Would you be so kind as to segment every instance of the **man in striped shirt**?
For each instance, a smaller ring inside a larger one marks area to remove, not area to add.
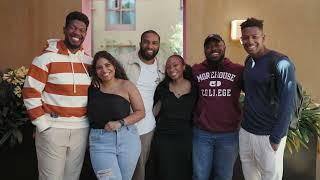
[[[63,30],[65,36],[64,40],[52,39],[48,41],[47,47],[42,54],[34,59],[29,69],[28,75],[24,84],[23,93],[24,102],[31,120],[36,127],[36,132],[35,141],[38,161],[39,179],[62,180],[75,180],[79,178],[84,158],[88,134],[88,122],[86,114],[87,96],[87,90],[91,80],[89,76],[87,68],[91,63],[92,58],[84,53],[82,45],[86,35],[89,22],[88,18],[84,13],[74,11],[68,14],[66,20]]]

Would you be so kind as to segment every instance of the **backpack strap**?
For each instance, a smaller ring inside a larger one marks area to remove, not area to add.
[[[244,64],[245,68],[249,62],[249,60],[252,58],[250,57],[252,56],[248,55],[245,60]]]
[[[271,61],[268,68],[269,70],[271,80],[270,81],[270,93],[271,97],[270,101],[271,105],[275,105],[277,101],[277,80],[278,76],[277,67],[278,61],[282,59],[287,58],[287,56],[277,52],[275,52],[272,54],[272,58],[269,60]]]
[[[271,96],[270,103],[271,105],[275,105],[276,104],[277,94],[277,62],[278,58],[277,56],[273,56],[270,60],[271,61],[268,68],[269,69],[270,77],[270,98]]]

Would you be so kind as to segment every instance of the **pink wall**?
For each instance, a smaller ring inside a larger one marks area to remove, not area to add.
[[[187,20],[186,13],[186,0],[183,0],[183,56],[186,62],[187,60],[188,62],[186,50],[187,49],[186,44],[187,43],[186,38],[186,18]]]
[[[92,4],[91,0],[82,0],[82,12],[88,16],[89,20],[90,21],[89,26],[87,30],[87,35],[85,40],[83,44],[83,46],[85,50],[85,52],[89,54],[90,55],[92,55],[92,14],[91,12]]]

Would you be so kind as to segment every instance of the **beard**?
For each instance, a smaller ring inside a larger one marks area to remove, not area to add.
[[[68,38],[65,38],[64,42],[68,48],[72,50],[73,49],[80,49],[80,48],[82,44],[81,42],[80,45],[72,44],[69,40]]]
[[[216,60],[216,59],[211,58],[213,57],[206,57],[209,65],[210,67],[215,68],[221,67],[224,59],[225,58],[225,54],[223,53],[220,57],[220,58]]]
[[[158,49],[151,54],[153,55],[149,55],[146,51],[147,50],[145,50],[140,47],[139,54],[143,59],[144,60],[148,61],[153,60],[158,53],[159,49]]]

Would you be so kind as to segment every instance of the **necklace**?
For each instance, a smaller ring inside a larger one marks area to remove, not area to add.
[[[176,89],[172,91],[174,92],[173,93],[178,97],[183,96],[181,95],[186,94],[184,90],[185,89],[179,89],[181,90]]]
[[[172,83],[169,84],[169,90],[178,98],[182,97],[181,96],[190,92],[191,85],[188,81],[187,83],[179,84],[181,85],[176,85]]]

